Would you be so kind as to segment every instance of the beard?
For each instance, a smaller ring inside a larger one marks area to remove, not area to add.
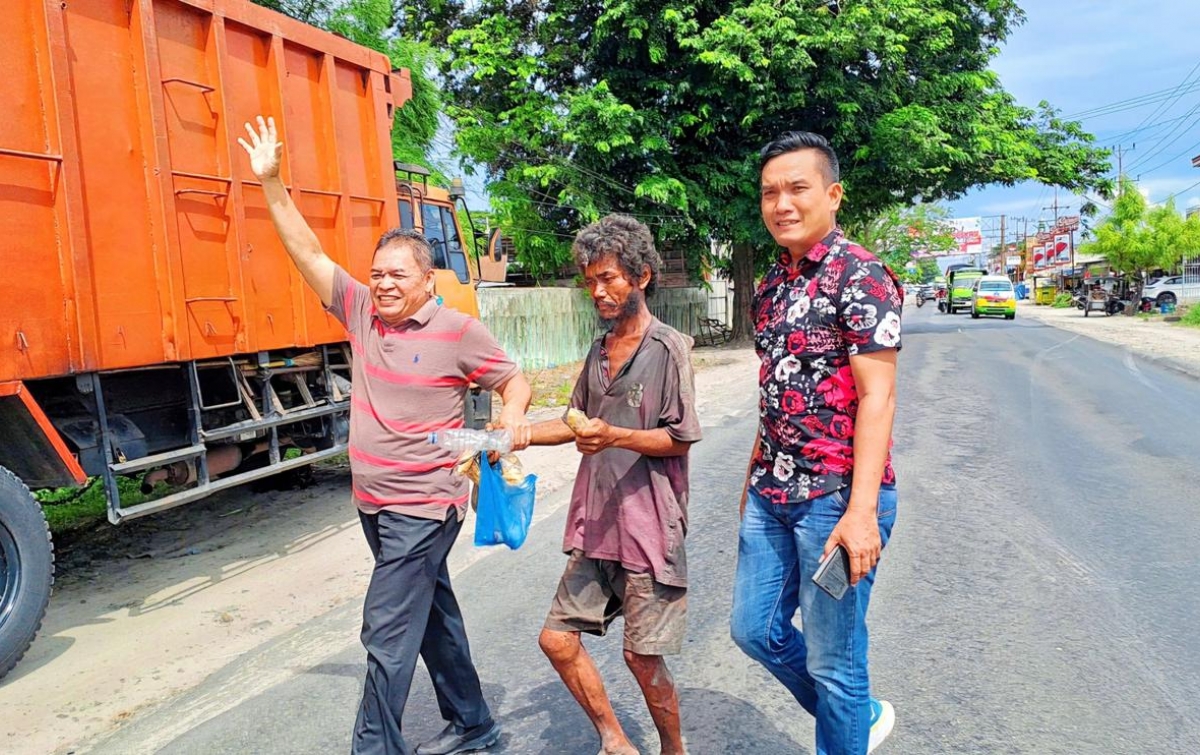
[[[606,328],[610,330],[618,323],[636,316],[639,312],[644,301],[644,293],[639,289],[634,289],[630,293],[615,315],[611,317],[600,316],[601,321]]]

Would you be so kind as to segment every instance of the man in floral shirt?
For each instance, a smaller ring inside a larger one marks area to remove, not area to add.
[[[750,656],[764,665],[815,719],[817,755],[861,755],[876,747],[895,725],[892,705],[872,697],[868,678],[866,614],[877,563],[895,522],[897,497],[890,453],[902,303],[901,287],[892,272],[870,252],[844,238],[835,221],[843,194],[836,155],[823,136],[793,131],[768,144],[761,152],[761,207],[764,223],[783,251],[755,294],[756,345],[760,360],[760,421],[741,502],[742,517],[731,626],[734,641]],[[837,601],[811,581],[821,560],[839,545],[847,551],[852,587]],[[803,633],[791,623],[798,610],[802,617]]]

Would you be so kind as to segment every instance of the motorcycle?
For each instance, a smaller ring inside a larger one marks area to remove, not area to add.
[[[925,302],[934,298],[934,293],[932,287],[928,286],[921,286],[917,289],[916,298],[916,304],[919,309]]]
[[[943,288],[938,288],[935,293],[935,299],[937,307],[939,313],[944,313],[947,309],[947,289]]]

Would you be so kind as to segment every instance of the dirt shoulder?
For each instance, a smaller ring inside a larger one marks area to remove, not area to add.
[[[314,484],[301,490],[255,493],[245,486],[160,515],[93,531],[60,553],[56,590],[41,633],[21,665],[0,685],[0,706],[5,724],[0,733],[0,752],[19,754],[86,752],[88,743],[197,685],[222,668],[336,608],[361,601],[372,567],[349,496],[349,468],[343,464],[316,469]],[[705,425],[728,416],[732,398],[756,386],[757,360],[751,350],[696,350],[697,408]],[[579,457],[573,446],[531,449],[521,454],[527,469],[540,475],[535,522],[551,515],[567,498],[557,494],[572,482]],[[451,557],[453,574],[496,552],[471,546],[472,523],[468,521]],[[535,420],[555,417],[563,411],[548,400],[530,414]],[[305,660],[298,658],[279,673],[295,673]],[[332,648],[312,647],[314,663]],[[346,641],[353,642],[355,628],[347,626]],[[221,712],[216,704],[205,715]]]
[[[1019,316],[1126,348],[1136,354],[1200,379],[1200,329],[1164,321],[1159,315],[1147,318],[1121,315],[1105,316],[1098,313],[1085,317],[1082,311],[1075,308],[1056,309],[1048,306],[1037,306],[1024,301],[1019,311]]]

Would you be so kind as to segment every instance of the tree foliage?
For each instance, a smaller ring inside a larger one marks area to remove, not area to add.
[[[897,205],[957,198],[975,185],[1033,180],[1074,189],[1106,190],[1107,156],[1077,124],[1064,121],[1044,102],[1036,111],[1016,104],[987,65],[1023,14],[1013,0],[541,0],[481,0],[471,3],[428,0],[411,4],[406,27],[450,51],[443,61],[449,113],[458,127],[458,146],[463,155],[483,167],[500,219],[513,227],[520,256],[534,268],[556,266],[579,225],[609,211],[629,211],[648,221],[657,235],[703,255],[708,237],[734,242],[737,291],[749,291],[753,264],[739,259],[771,247],[758,215],[756,154],[764,143],[784,130],[806,129],[827,135],[842,156],[846,221],[860,222]]]
[[[423,41],[397,34],[397,17],[389,0],[252,0],[258,4],[286,14],[298,20],[338,34],[356,43],[387,55],[393,68],[408,68],[411,75],[413,95],[411,100],[396,111],[392,131],[393,158],[403,162],[419,164],[438,172],[441,167],[431,158],[442,106],[440,90],[435,80],[437,68],[436,55]]]
[[[897,273],[903,272],[908,264],[920,256],[946,254],[957,251],[958,247],[949,220],[949,213],[944,207],[933,205],[917,205],[912,207],[898,206],[891,207],[864,222],[846,228],[847,233],[865,247],[872,250]]]
[[[1081,246],[1078,251],[1082,255],[1102,255],[1115,270],[1144,279],[1146,272],[1157,269],[1173,270],[1179,267],[1185,257],[1200,253],[1200,216],[1185,218],[1178,212],[1172,199],[1161,205],[1150,207],[1136,185],[1127,179],[1123,179],[1119,195],[1113,207],[1113,212],[1095,228],[1093,240]]]

